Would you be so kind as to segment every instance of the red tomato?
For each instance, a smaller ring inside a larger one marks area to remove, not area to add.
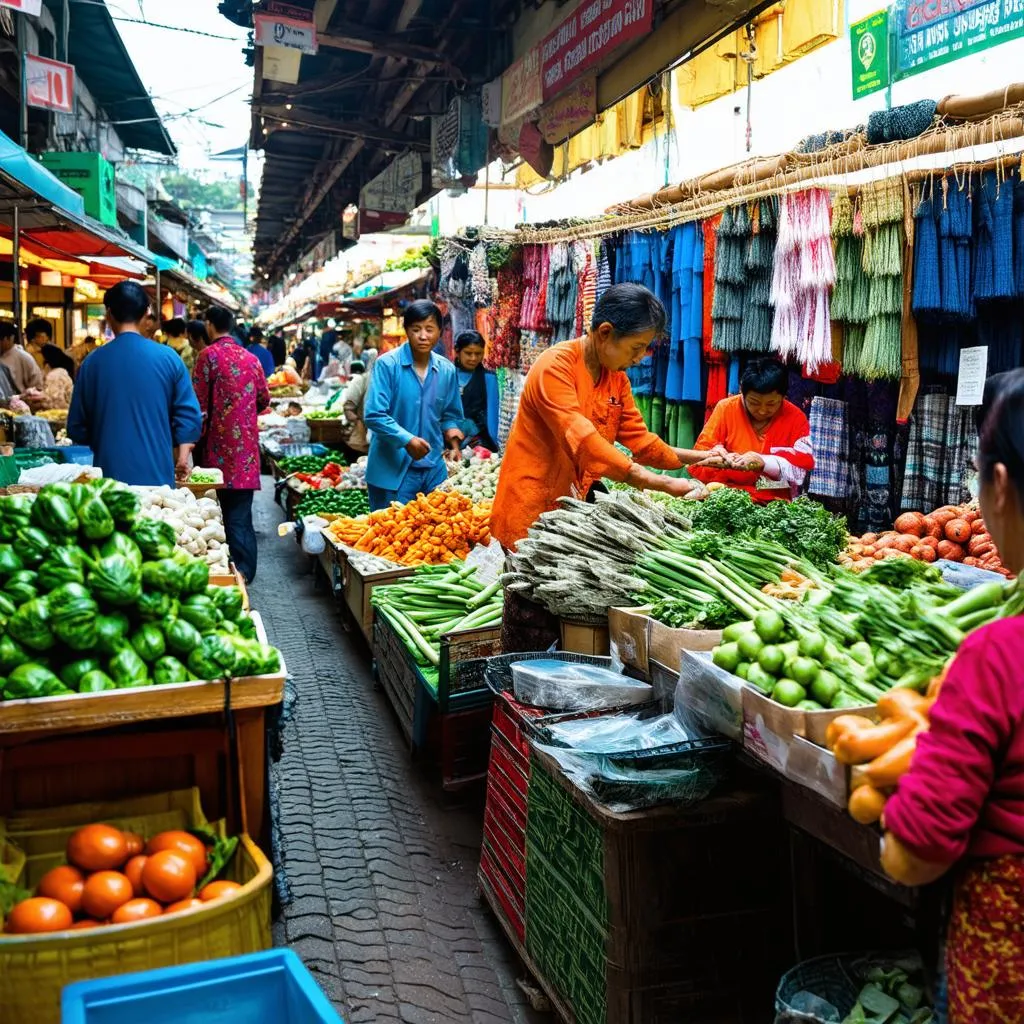
[[[207,851],[205,846],[199,839],[187,832],[179,830],[171,830],[159,834],[151,838],[146,847],[146,854],[152,854],[166,850],[173,850],[186,856],[193,864],[197,879],[203,877],[207,870]]]
[[[198,898],[190,898],[181,900],[167,906],[164,911],[165,915],[204,906],[203,900]]]
[[[111,916],[111,924],[130,923],[162,916],[163,912],[161,905],[152,899],[144,898],[136,898],[128,901],[116,909]]]
[[[150,896],[165,904],[183,900],[191,896],[196,884],[196,874],[192,861],[182,854],[173,850],[162,850],[148,856],[142,871],[143,886]]]
[[[222,880],[212,882],[207,885],[200,891],[199,896],[201,900],[208,901],[235,895],[242,889],[241,885],[233,881]]]
[[[124,867],[124,873],[131,883],[135,897],[142,897],[144,894],[144,889],[142,881],[142,872],[147,860],[146,855],[141,854],[131,857]]]
[[[6,919],[6,931],[11,934],[33,934],[64,930],[70,928],[73,920],[71,911],[66,905],[55,899],[43,897],[31,897],[17,904]]]
[[[57,900],[65,904],[73,914],[78,914],[81,909],[85,878],[82,872],[70,865],[62,865],[47,872],[41,879],[37,888],[37,895]]]
[[[70,837],[67,849],[67,858],[70,863],[86,871],[100,871],[120,868],[128,858],[128,846],[124,834],[120,830],[104,824],[90,824],[79,829]]]
[[[121,906],[133,898],[132,884],[124,874],[114,871],[100,871],[93,874],[86,880],[82,898],[82,908],[89,916],[99,919],[107,919]]]
[[[123,833],[128,850],[128,856],[133,857],[143,852],[145,844],[141,836],[133,832],[125,831]]]

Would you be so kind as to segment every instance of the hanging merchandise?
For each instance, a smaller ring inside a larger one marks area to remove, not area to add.
[[[815,456],[815,467],[809,478],[808,493],[816,497],[840,500],[846,498],[849,492],[849,432],[846,403],[840,400],[815,396],[811,401],[809,415],[811,443]]]
[[[770,350],[772,325],[771,288],[778,219],[778,203],[776,197],[769,197],[752,203],[749,220],[750,236],[747,242],[744,265],[746,276],[739,347],[744,351],[765,352]]]
[[[728,356],[714,348],[714,330],[712,313],[716,288],[715,279],[715,269],[717,261],[717,236],[722,214],[718,214],[703,222],[704,261],[701,332],[703,354],[708,367],[707,374],[706,403],[705,418],[709,417],[716,404],[728,395],[727,376]]]
[[[702,400],[701,337],[703,314],[704,249],[702,225],[693,222],[675,227],[672,232],[672,301],[670,309],[670,341],[665,380],[665,397],[669,402],[688,401]]]
[[[472,250],[468,262],[470,276],[469,285],[473,302],[478,307],[486,307],[491,305],[493,299],[490,275],[487,256],[487,248],[484,242],[479,242]]]
[[[491,341],[484,356],[486,369],[518,368],[519,350],[519,327],[523,296],[523,286],[521,272],[522,262],[514,256],[498,270],[496,282],[497,300],[492,309],[492,320]]]
[[[1024,299],[1024,175],[1019,170],[1014,178],[1013,225],[1013,249],[1015,293],[1018,298]]]
[[[749,219],[745,205],[726,208],[723,212],[717,231],[715,263],[714,296],[712,307],[713,336],[712,345],[717,351],[731,353],[741,348],[741,329],[743,314],[744,288],[746,280],[745,251],[749,233]]]
[[[994,171],[986,171],[981,175],[980,186],[974,189],[975,213],[973,283],[974,297],[977,301],[1014,298],[1015,293],[1014,268],[1013,213],[1014,193],[1013,184]]]
[[[579,276],[582,268],[576,263],[579,256],[575,243],[562,242],[549,247],[549,272],[546,299],[546,318],[552,328],[551,344],[572,339],[575,335],[579,289]]]
[[[546,299],[550,262],[548,245],[529,245],[524,247],[522,276],[524,293],[521,307],[520,326],[523,330],[542,331],[551,330],[546,317]]]
[[[858,374],[861,356],[863,352],[869,306],[868,281],[863,269],[863,218],[855,210],[847,190],[841,189],[833,197],[832,233],[836,263],[836,281],[831,300],[831,315],[833,323],[838,324],[842,330],[841,359],[843,372],[854,375]]]
[[[582,336],[590,329],[597,298],[598,286],[598,267],[600,255],[600,242],[594,242],[587,247],[586,260],[580,291],[580,313],[577,325],[577,335]]]
[[[957,405],[954,396],[935,390],[921,392],[915,405],[907,446],[906,462],[900,507],[905,510],[933,509],[948,504],[958,504],[970,498],[968,486],[970,460],[978,440],[973,407]]]
[[[775,307],[770,348],[784,361],[796,359],[811,376],[822,366],[832,361],[832,346],[829,295],[836,273],[835,259],[832,247],[829,195],[825,189],[811,189],[782,196],[770,300]]]
[[[503,449],[506,443],[514,421],[525,382],[525,373],[512,369],[502,369],[497,371],[499,388],[499,405],[498,443]]]

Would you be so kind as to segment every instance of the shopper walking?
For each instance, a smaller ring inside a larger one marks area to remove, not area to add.
[[[204,350],[209,342],[209,338],[205,321],[196,319],[187,322],[186,327],[186,333],[190,344],[196,357]],[[194,359],[192,368],[194,370]]]
[[[367,454],[369,450],[369,438],[365,422],[365,402],[373,367],[377,357],[377,350],[369,349],[364,351],[361,357],[350,364],[352,378],[347,385],[341,399],[346,420],[350,425],[350,430],[346,444],[358,458]]]
[[[403,322],[408,342],[376,360],[365,403],[365,425],[371,433],[367,471],[368,496],[372,510],[386,508],[393,500],[404,504],[420,493],[430,493],[448,478],[447,457],[458,457],[462,433],[458,426],[464,417],[454,365],[433,350],[442,332],[442,314],[434,303],[422,299],[408,306]]]
[[[222,470],[225,487],[219,495],[229,549],[237,569],[248,583],[255,578],[257,566],[257,544],[252,518],[252,504],[255,491],[260,490],[260,460],[257,422],[258,414],[269,407],[270,397],[263,368],[255,356],[238,345],[233,333],[234,318],[227,309],[213,305],[205,315],[210,342],[197,358],[192,380],[203,416],[202,438],[196,450],[197,464]]]
[[[182,360],[190,375],[194,367],[196,355],[188,336],[186,321],[182,318],[176,317],[163,322],[162,328],[164,336],[164,343],[176,352]]]
[[[138,327],[150,308],[146,292],[135,281],[122,281],[104,295],[107,321],[116,338],[97,349],[79,367],[69,411],[67,433],[74,442],[92,447],[95,461],[105,476],[133,485],[174,485],[176,473],[186,476],[192,449],[201,433],[202,417],[184,364],[173,351],[142,336]]]
[[[912,762],[885,806],[881,866],[898,881],[911,886],[928,885],[955,871],[955,895],[947,934],[946,961],[949,1024],[1005,1024],[1024,1020],[1024,779],[1024,689],[1020,684],[1020,667],[1024,660],[1024,615],[998,619],[973,631],[961,645],[930,714],[930,729],[919,733]],[[1005,566],[1015,574],[1024,570],[1024,371],[1019,371],[996,384],[997,395],[982,430],[978,458],[981,514]]]
[[[22,393],[32,388],[42,389],[44,381],[42,370],[35,360],[21,345],[17,344],[17,328],[13,322],[0,322],[0,362],[10,373],[18,393]]]
[[[269,378],[274,372],[275,368],[274,359],[269,349],[269,341],[260,328],[255,327],[250,330],[247,351],[254,355],[262,366],[265,376]]]

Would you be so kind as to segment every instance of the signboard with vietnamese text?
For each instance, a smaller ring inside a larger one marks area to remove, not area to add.
[[[890,84],[889,53],[889,17],[887,9],[876,13],[850,26],[850,32],[853,100],[857,100],[885,88]]]
[[[75,71],[71,65],[32,54],[26,53],[24,57],[24,71],[26,82],[26,101],[28,106],[66,113],[74,113],[74,93]]]
[[[281,15],[257,13],[254,17],[255,43],[260,46],[278,46],[289,49],[293,49],[306,54],[316,54],[318,49],[316,25],[310,20],[301,20]]]
[[[894,80],[901,80],[1002,43],[1024,37],[1024,0],[898,0],[890,14],[896,38]]]
[[[504,125],[518,121],[537,109],[543,103],[543,96],[540,63],[540,47],[534,47],[521,57],[506,70],[502,76],[502,89],[500,122]]]
[[[586,0],[542,41],[540,48],[543,97],[546,101],[561,93],[586,73],[594,68],[620,47],[649,33],[653,24],[653,0]]]
[[[0,0],[0,7],[5,7],[24,14],[37,17],[41,14],[42,0]]]
[[[567,90],[542,108],[537,123],[544,140],[553,145],[557,144],[570,137],[589,125],[595,119],[597,112],[597,87],[596,76],[591,75],[577,82]]]

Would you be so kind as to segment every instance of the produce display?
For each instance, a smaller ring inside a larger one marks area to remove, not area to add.
[[[502,457],[491,453],[485,449],[479,449],[463,461],[452,467],[448,486],[466,495],[475,501],[492,500],[495,496]]]
[[[329,408],[312,409],[305,412],[304,415],[307,420],[335,420],[344,418],[344,410],[341,406],[328,409]]]
[[[476,568],[456,561],[441,567],[419,567],[413,576],[396,583],[375,588],[371,599],[374,606],[392,625],[436,692],[437,682],[437,668],[440,662],[440,638],[446,634],[499,626],[502,618],[503,596],[499,580],[485,587],[476,580]]]
[[[139,496],[132,490],[107,479],[84,484],[51,484],[35,495],[16,495],[0,499],[0,673],[4,674],[0,692],[8,700],[278,672],[279,652],[257,640],[255,622],[243,611],[243,595],[237,587],[210,587],[207,563],[177,548],[175,530],[169,523],[142,516]]]
[[[851,538],[844,553],[839,560],[843,565],[855,571],[866,569],[876,561],[893,558],[908,557],[927,562],[943,559],[985,569],[1009,576],[1009,572],[1002,564],[995,546],[978,509],[970,505],[942,507],[927,515],[920,512],[905,512],[896,519],[893,530],[879,534],[869,533],[859,538]]]
[[[294,369],[289,366],[284,366],[273,373],[267,380],[268,388],[273,389],[281,387],[296,386],[301,385],[301,377]]]
[[[343,466],[345,461],[341,453],[332,451],[322,455],[287,456],[278,460],[278,464],[281,470],[286,474],[302,473],[311,475],[319,473],[327,466],[332,464]]]
[[[202,484],[214,485],[223,484],[224,480],[222,471],[215,469],[211,469],[195,468],[190,475],[188,482],[191,484],[204,485]]]
[[[79,827],[71,836],[66,849],[67,863],[50,869],[40,880],[34,895],[9,883],[0,883],[0,914],[4,919],[4,936],[27,935],[134,923],[179,912],[236,895],[243,888],[238,883],[219,879],[237,849],[238,838],[223,838],[211,832],[172,830],[153,835],[147,843],[138,835],[100,822]]]
[[[338,542],[403,565],[438,565],[465,558],[474,545],[490,543],[490,503],[475,504],[467,497],[457,492],[435,491],[428,495],[421,495],[404,505],[395,505],[357,518],[338,518],[325,531]]]
[[[168,523],[175,532],[177,548],[205,561],[212,575],[226,575],[230,573],[230,552],[227,545],[220,504],[215,498],[205,497],[198,498],[187,488],[174,489],[165,486],[156,488],[136,488],[141,500],[141,517]]]
[[[838,761],[851,766],[859,766],[854,774],[848,806],[849,813],[861,824],[872,824],[880,819],[887,799],[903,774],[908,770],[918,736],[929,728],[929,714],[940,689],[944,674],[940,673],[930,684],[926,696],[905,688],[894,689],[879,699],[874,712],[879,721],[860,715],[841,715],[829,724],[826,734],[826,743]]]
[[[296,507],[295,513],[297,517],[327,514],[354,517],[368,514],[370,509],[367,491],[359,489],[314,489],[306,492]]]
[[[859,575],[842,571],[810,599],[799,603],[777,602],[774,609],[760,612],[749,621],[728,627],[712,658],[718,666],[736,674],[783,705],[813,710],[875,704],[894,686],[922,690],[943,667],[969,632],[997,618],[1024,612],[1024,595],[1014,583],[987,583],[965,592],[944,582],[936,568],[908,559],[883,561]]]

